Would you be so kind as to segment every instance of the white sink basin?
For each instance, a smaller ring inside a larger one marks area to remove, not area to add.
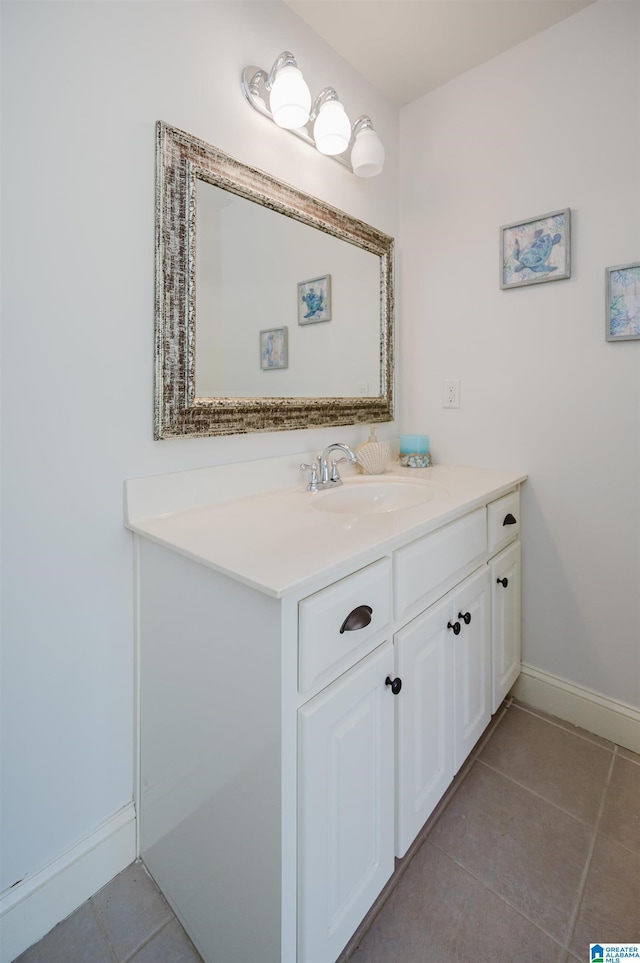
[[[356,515],[385,513],[409,509],[430,501],[438,492],[438,486],[428,481],[415,482],[401,478],[384,480],[362,479],[346,482],[335,490],[324,491],[312,495],[312,508],[321,511]]]

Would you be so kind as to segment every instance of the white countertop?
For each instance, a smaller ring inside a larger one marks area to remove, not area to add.
[[[305,490],[304,483],[237,498],[228,498],[228,488],[223,499],[175,510],[180,500],[170,502],[171,511],[161,511],[161,500],[151,498],[155,513],[145,517],[130,493],[125,508],[125,525],[135,532],[274,597],[315,590],[314,582],[322,575],[327,583],[458,517],[506,493],[525,480],[527,475],[509,472],[440,465],[427,469],[389,469],[384,475],[372,476],[381,481],[400,476],[413,480],[434,482],[434,498],[418,506],[393,512],[356,515],[319,511],[314,505],[314,498],[330,498],[334,492],[310,493]],[[188,484],[190,472],[172,476]],[[125,483],[135,486],[138,482],[153,486],[151,478]],[[215,478],[216,468],[207,470]],[[358,482],[345,477],[346,484]],[[229,472],[228,465],[218,471]]]

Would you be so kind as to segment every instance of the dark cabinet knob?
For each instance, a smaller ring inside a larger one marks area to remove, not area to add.
[[[458,614],[458,618],[462,619],[466,625],[469,625],[471,621],[472,617],[470,612],[465,613],[459,612]]]
[[[385,681],[385,685],[390,686],[393,694],[396,695],[399,693],[402,687],[402,680],[398,677],[393,680],[388,675]]]
[[[458,636],[461,630],[461,624],[457,621],[453,623],[449,622],[447,625],[447,629],[453,629],[454,635]]]
[[[345,619],[340,629],[340,635],[347,631],[354,631],[365,627],[370,624],[372,617],[372,608],[367,605],[361,605],[352,610]]]
[[[503,526],[505,526],[517,524],[517,521],[513,514],[508,513],[505,517],[503,521]]]
[[[497,578],[497,583],[498,583],[502,584],[504,588],[508,588],[508,579],[509,578],[506,577],[502,578]]]

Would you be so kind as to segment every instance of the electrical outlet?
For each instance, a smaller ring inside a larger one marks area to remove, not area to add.
[[[442,404],[444,408],[460,408],[460,380],[445,380],[443,383],[443,400]]]

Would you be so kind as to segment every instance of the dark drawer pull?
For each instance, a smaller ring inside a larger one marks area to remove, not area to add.
[[[459,618],[463,620],[466,625],[469,625],[471,621],[472,617],[470,612],[465,613],[459,612],[458,617]]]
[[[461,628],[460,623],[456,621],[455,623],[448,622],[447,627],[448,629],[452,629],[456,636],[460,634]]]
[[[401,691],[402,685],[402,680],[398,677],[393,680],[388,675],[385,681],[385,685],[390,686],[393,694],[396,695]]]
[[[517,524],[517,521],[513,514],[509,513],[504,517],[503,526],[512,525]]]
[[[352,610],[345,619],[340,629],[340,635],[347,631],[352,631],[361,629],[369,625],[372,619],[372,608],[367,605],[361,605]]]
[[[506,577],[502,578],[498,577],[496,582],[502,584],[504,588],[508,588],[508,578]]]

